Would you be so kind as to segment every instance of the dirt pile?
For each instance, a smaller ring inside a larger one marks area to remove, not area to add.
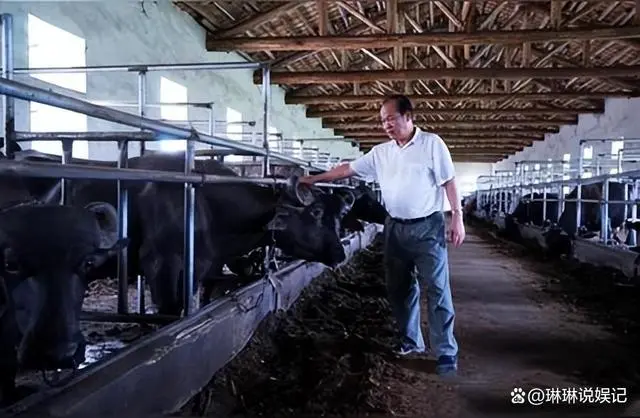
[[[395,333],[387,300],[382,267],[381,243],[379,239],[367,250],[356,255],[350,264],[334,272],[329,272],[314,281],[304,292],[291,310],[271,317],[265,321],[245,350],[216,375],[206,390],[190,402],[183,410],[185,415],[204,414],[210,416],[296,416],[305,415],[320,416],[345,414],[387,413],[393,400],[388,397],[384,383],[395,367],[388,358],[394,339]]]

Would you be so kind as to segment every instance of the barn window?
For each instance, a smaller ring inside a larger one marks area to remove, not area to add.
[[[610,174],[618,174],[618,170],[617,168],[614,168],[610,169]]]
[[[184,103],[188,101],[188,96],[186,87],[165,77],[160,77],[160,101],[163,103]],[[171,105],[161,105],[160,114],[161,119],[172,121],[188,121],[188,108],[185,106]],[[159,144],[161,151],[182,151],[186,149],[186,140],[162,140]]]
[[[611,159],[618,159],[618,152],[622,149],[623,149],[624,144],[624,140],[618,140],[620,141],[615,141],[611,142]]]
[[[583,159],[588,159],[588,160],[592,159],[593,155],[593,148],[592,146],[588,146],[583,149]]]
[[[571,154],[569,153],[565,153],[562,159],[564,163],[562,165],[563,172],[566,172],[570,170],[570,164]],[[568,179],[568,177],[564,179]]]
[[[243,136],[242,113],[233,108],[227,107],[226,110],[226,133],[228,138],[234,140],[238,141],[242,141]],[[225,158],[225,160],[230,161],[242,161],[244,157],[237,155],[231,155]]]
[[[44,21],[29,13],[27,19],[27,42],[28,64],[30,68],[45,67],[55,67],[86,66],[86,43],[84,39]],[[87,132],[87,116],[82,114],[30,101],[30,126],[32,132]],[[87,90],[87,78],[86,73],[55,73],[51,74],[33,74],[32,77],[46,83],[85,94]],[[62,155],[62,143],[55,141],[32,141],[31,148],[40,152],[58,155]],[[88,141],[74,141],[72,155],[76,158],[88,158]]]
[[[268,137],[269,147],[272,151],[276,152],[280,152],[281,150],[282,141],[280,141],[280,138],[276,135],[279,133],[276,127],[269,126],[268,131]]]
[[[298,135],[294,135],[293,137],[292,146],[292,153],[295,158],[299,158],[302,159],[302,150],[303,142],[302,140],[298,140]]]

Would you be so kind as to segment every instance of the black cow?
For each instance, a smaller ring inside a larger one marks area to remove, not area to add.
[[[581,205],[580,236],[585,232],[588,236],[592,236],[601,229],[601,211],[599,203],[590,203],[582,202]],[[576,202],[565,202],[564,210],[558,222],[560,228],[571,237],[578,235],[576,229]],[[619,227],[624,224],[625,216],[624,218],[625,204],[617,203],[619,204],[609,204],[609,211],[610,225],[611,229]],[[603,183],[601,182],[582,186],[581,199],[598,200],[602,198],[602,191]],[[618,182],[609,181],[609,194],[608,199],[620,201],[624,200],[624,192],[625,184]],[[566,197],[566,199],[575,199],[577,196],[577,185]]]
[[[346,256],[339,235],[340,221],[351,208],[355,200],[354,195],[348,192],[316,193],[311,203],[305,206],[300,196],[301,188],[275,187],[243,182],[228,183],[212,183],[199,186],[196,193],[195,248],[195,279],[201,280],[219,276],[222,268],[226,262],[264,245],[274,245],[290,256],[334,266],[345,260]],[[147,278],[160,313],[178,315],[182,307],[183,229],[183,186],[179,184],[149,183],[137,197],[140,212],[143,241],[140,253],[140,262]],[[139,168],[178,171],[182,170],[184,159],[180,155],[156,155],[142,159]],[[231,170],[215,160],[196,161],[196,171],[210,174],[237,177]],[[214,283],[208,280],[203,283],[203,302],[208,303]]]
[[[89,270],[102,263],[126,243],[117,241],[117,219],[115,209],[110,205],[103,203],[93,203],[84,208],[54,205],[34,205],[29,202],[30,196],[25,193],[27,200],[24,204],[16,203],[0,212],[0,355],[0,403],[11,403],[16,399],[15,378],[19,369],[43,370],[72,367],[84,361],[85,342],[80,330],[79,319],[87,283],[86,275]],[[20,179],[10,178],[3,183],[3,193],[9,184],[14,184]]]
[[[513,212],[509,213],[505,216],[505,233],[513,237],[520,237],[517,225],[536,225],[544,228],[552,226],[558,222],[558,195],[555,193],[547,193],[546,212],[546,216],[543,216],[543,209],[546,203],[542,201],[528,201],[525,199],[543,199],[543,193],[533,193],[533,198],[531,192],[520,198]]]
[[[558,255],[565,255],[571,252],[571,241],[578,236],[584,238],[598,238],[601,227],[600,221],[601,217],[600,203],[581,202],[580,230],[576,227],[576,202],[565,201],[564,209],[558,221],[558,225],[546,234],[546,240],[550,253]],[[616,230],[624,225],[624,204],[609,204],[610,232],[609,236],[615,240],[619,240]],[[602,198],[602,182],[582,186],[581,199],[598,200]],[[609,200],[624,200],[624,184],[617,182],[609,182]],[[577,196],[577,186],[564,198],[574,200]],[[619,234],[624,235],[623,242],[627,239],[626,234]]]
[[[361,221],[383,225],[388,214],[385,207],[377,200],[375,192],[370,188],[364,185],[359,185],[353,190],[355,201],[351,209],[342,220],[341,224],[343,231],[360,232],[365,230]]]
[[[345,256],[339,237],[340,220],[349,209],[355,196],[349,192],[346,199],[342,193],[315,193],[315,201],[305,208],[290,188],[266,186],[249,183],[223,183],[198,186],[196,194],[197,212],[195,241],[196,255],[196,277],[219,272],[221,259],[237,271],[243,269],[235,263],[242,255],[266,243],[273,244],[291,257],[334,265],[344,260]],[[129,191],[129,277],[145,273],[152,287],[154,282],[167,286],[153,290],[154,301],[162,313],[179,313],[182,301],[179,276],[182,270],[183,204],[183,188],[182,184],[124,182]],[[71,181],[71,205],[80,206],[92,201],[106,201],[116,206],[117,190],[113,181],[75,180]],[[142,157],[131,158],[128,163],[129,168],[183,172],[184,160],[182,153],[162,154],[150,153]],[[196,161],[196,171],[219,175],[238,176],[221,162],[209,159]],[[375,221],[382,216],[362,194],[356,217]],[[33,193],[41,193],[57,181],[53,179],[38,179],[30,183]],[[116,163],[73,160],[74,164],[86,164],[112,166]],[[100,273],[115,272],[115,257]],[[366,212],[372,206],[372,212]]]

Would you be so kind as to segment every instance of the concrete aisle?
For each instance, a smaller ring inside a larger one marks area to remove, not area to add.
[[[449,250],[455,306],[457,311],[456,333],[460,347],[460,374],[455,384],[444,386],[425,364],[425,360],[402,360],[409,374],[421,373],[418,385],[414,382],[406,391],[407,398],[403,403],[413,403],[416,416],[518,416],[545,412],[543,416],[580,414],[586,416],[619,416],[627,405],[609,403],[612,396],[601,395],[596,401],[596,388],[615,390],[613,364],[630,355],[616,342],[616,338],[575,309],[543,291],[541,286],[551,278],[538,272],[538,266],[516,255],[504,245],[491,241],[472,227],[467,227],[467,238],[462,248]],[[543,405],[535,406],[525,399],[525,404],[511,404],[512,393],[518,387],[526,394],[533,390],[557,389],[558,394],[554,404],[543,397]],[[592,388],[594,397],[591,401],[580,398],[580,392]],[[426,299],[423,294],[423,330],[427,330]],[[567,398],[567,388],[576,387],[576,398]],[[595,403],[606,397],[605,403]]]

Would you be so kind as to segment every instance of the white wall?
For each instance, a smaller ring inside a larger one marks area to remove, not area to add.
[[[496,164],[496,170],[510,170],[514,168],[513,162],[524,160],[561,159],[565,153],[571,154],[571,160],[579,158],[579,141],[585,139],[605,139],[640,138],[640,99],[612,98],[605,101],[605,112],[601,114],[586,114],[580,116],[577,125],[564,125],[557,134],[547,134],[544,141],[540,141],[518,153]],[[593,145],[593,153],[594,159],[597,153],[611,153],[611,142],[597,142],[589,145]]]
[[[235,53],[207,52],[205,48],[205,32],[192,18],[166,1],[145,2],[143,12],[139,2],[0,2],[0,12],[14,14],[15,68],[28,67],[27,46],[27,17],[28,12],[47,22],[86,40],[86,66],[205,62],[234,62],[245,61]],[[166,77],[187,87],[189,101],[215,101],[216,120],[225,120],[227,106],[242,112],[243,121],[254,120],[262,127],[262,95],[260,86],[253,83],[252,70],[148,72],[147,99],[150,103],[159,101],[160,76]],[[59,88],[24,75],[18,75],[14,79],[90,100],[113,100],[133,102],[137,101],[137,73],[88,73],[86,95]],[[301,105],[284,105],[284,90],[274,85],[271,90],[271,109],[270,124],[286,137],[333,137],[333,131],[322,128],[320,119],[305,118],[305,107]],[[348,158],[359,155],[359,151],[346,142],[316,142],[314,146],[330,151],[332,155]],[[88,158],[97,159],[116,159],[116,145],[109,143],[91,143]],[[16,101],[16,130],[30,131],[29,102]],[[132,128],[89,118],[87,124],[88,130],[132,130]],[[207,119],[207,112],[190,108],[189,119]],[[60,44],[55,52],[58,57],[64,57],[66,45]],[[147,115],[153,118],[160,117],[159,109],[149,109]],[[130,147],[130,155],[137,155],[137,144]],[[136,113],[136,108],[120,109]],[[195,127],[207,129],[206,124]],[[150,144],[149,149],[158,145]]]

